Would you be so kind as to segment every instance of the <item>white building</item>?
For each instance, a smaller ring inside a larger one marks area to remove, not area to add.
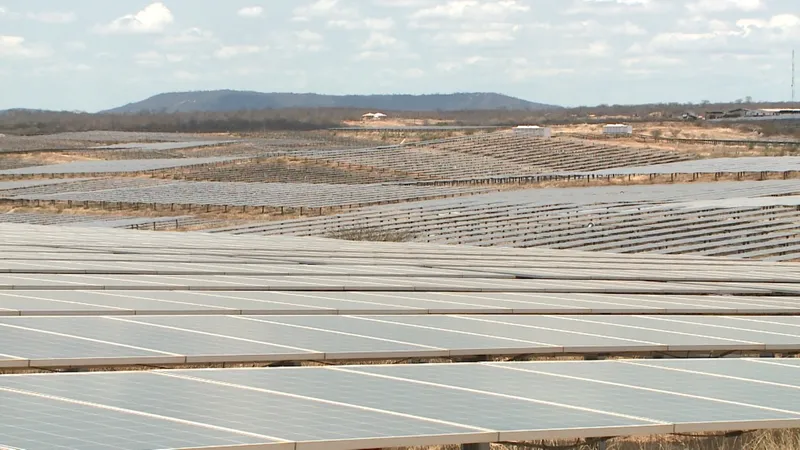
[[[608,124],[603,127],[603,135],[613,135],[617,136],[624,135],[632,135],[633,131],[633,127],[631,125],[617,124]]]
[[[546,138],[551,138],[552,134],[552,130],[548,127],[532,126],[518,126],[513,128],[514,134],[523,134],[529,136],[539,137]]]
[[[380,120],[387,117],[387,115],[379,112],[375,112],[377,113],[367,113],[363,115],[362,116],[362,120]]]
[[[765,108],[761,108],[763,109],[745,110],[745,117],[768,117],[784,115],[795,114],[800,114],[800,109],[785,109]]]

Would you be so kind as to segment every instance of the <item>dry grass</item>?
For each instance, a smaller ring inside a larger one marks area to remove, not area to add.
[[[402,130],[394,130],[387,132],[377,130],[373,131],[346,131],[340,130],[333,132],[333,136],[342,137],[346,137],[350,139],[366,141],[373,143],[379,143],[383,145],[391,145],[405,143],[419,142],[445,138],[459,137],[469,135],[476,135],[489,133],[489,131],[477,130],[453,130],[443,129],[441,130],[420,131]]]
[[[738,436],[723,437],[715,434],[700,434],[689,436],[663,435],[612,439],[607,442],[607,450],[800,450],[800,430],[792,429],[784,430],[760,430]],[[575,441],[542,441],[525,443],[521,445],[501,444],[491,444],[491,450],[519,450],[537,448],[568,448],[572,450],[595,450],[599,447],[590,440],[590,443],[582,445]],[[461,446],[432,446],[397,449],[398,450],[459,450]]]
[[[633,137],[619,137],[610,142],[630,147],[659,149],[667,151],[674,151],[693,154],[701,158],[742,157],[747,156],[783,156],[797,154],[797,152],[787,148],[771,148],[756,145],[746,146],[718,145],[699,143],[673,142],[642,142]],[[756,140],[765,139],[757,132],[755,127],[737,126],[728,127],[718,125],[687,123],[667,123],[654,122],[634,124],[634,135],[641,135],[652,136],[657,133],[666,138],[701,139],[737,140]],[[610,141],[602,136],[602,125],[588,124],[553,126],[554,135],[574,133],[584,135],[596,135],[599,142],[607,143]]]
[[[633,124],[635,134],[651,136],[654,132],[659,133],[664,137],[670,138],[675,137],[689,139],[753,140],[762,138],[754,128],[740,127],[729,127],[704,123],[700,125],[692,123],[678,123],[648,122]],[[603,124],[576,124],[572,125],[553,126],[553,133],[573,133],[602,135]]]
[[[67,163],[77,161],[82,161],[96,159],[88,156],[67,152],[62,153],[58,152],[44,152],[42,153],[0,153],[0,170],[34,166]]]
[[[408,242],[413,241],[416,237],[415,233],[408,231],[401,231],[389,230],[378,228],[355,228],[351,229],[345,229],[330,233],[323,237],[342,240],[355,241],[384,242]]]

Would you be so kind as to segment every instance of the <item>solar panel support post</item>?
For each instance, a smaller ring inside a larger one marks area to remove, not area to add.
[[[490,450],[491,447],[489,443],[474,443],[472,444],[463,444],[461,447],[462,450]]]

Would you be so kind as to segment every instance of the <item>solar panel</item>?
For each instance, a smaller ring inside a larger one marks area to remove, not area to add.
[[[150,364],[157,360],[162,364],[271,361],[305,361],[363,359],[427,358],[490,355],[549,355],[570,354],[680,352],[791,352],[800,350],[800,317],[743,316],[693,317],[678,316],[516,315],[495,316],[477,315],[373,315],[351,316],[317,315],[270,316],[186,315],[180,316],[148,316],[0,317],[0,347],[8,355],[7,365],[40,367]]]
[[[512,192],[491,193],[458,198],[373,207],[320,218],[304,218],[276,222],[254,223],[208,230],[212,233],[312,236],[324,236],[344,230],[376,228],[397,233],[410,233],[418,242],[507,247],[541,247],[629,253],[650,252],[681,254],[692,253],[741,258],[797,259],[800,246],[786,243],[798,218],[797,203],[798,184],[796,180],[758,182],[738,182],[700,183],[647,186],[613,186],[582,188],[529,189]]]
[[[658,174],[671,173],[718,173],[755,172],[783,172],[800,170],[800,157],[792,156],[782,156],[780,157],[751,157],[717,158],[689,161],[683,161],[652,165],[614,168],[595,171],[590,173],[603,175],[608,174],[643,174],[654,173]]]
[[[374,314],[594,314],[756,314],[800,314],[800,298],[795,297],[631,294],[551,293],[500,292],[494,293],[466,292],[351,292],[227,291],[179,291],[139,290],[135,292],[114,290],[77,291],[73,290],[0,290],[0,315],[135,315],[230,315],[234,314],[257,315],[314,314],[351,315]]]
[[[797,360],[703,360],[505,363],[343,366],[315,368],[190,370],[46,375],[20,375],[0,377],[0,400],[11,407],[0,410],[0,445],[36,450],[63,447],[141,449],[217,447],[228,445],[261,443],[296,449],[349,449],[637,435],[800,427],[800,381]]]

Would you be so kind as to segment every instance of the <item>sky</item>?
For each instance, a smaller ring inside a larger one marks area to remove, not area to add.
[[[75,0],[0,0],[0,109],[22,107],[96,112],[165,92],[221,89],[332,94],[498,92],[532,101],[566,106],[668,102],[730,101],[747,97],[767,101],[791,101],[791,52],[794,44],[800,51],[800,15],[798,0],[290,0]]]

